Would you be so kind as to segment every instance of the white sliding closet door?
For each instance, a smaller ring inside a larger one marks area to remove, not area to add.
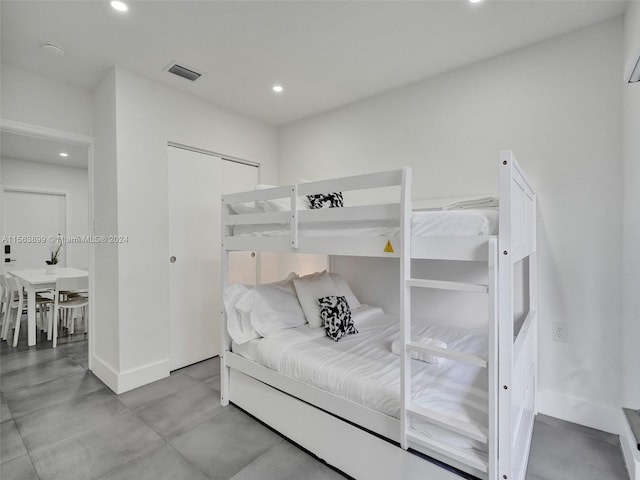
[[[169,192],[170,302],[170,369],[174,370],[219,354],[220,318],[220,195],[241,181],[235,177],[243,175],[243,171],[229,166],[229,162],[215,156],[169,146],[168,158]],[[257,176],[257,168],[240,164],[253,175]],[[247,263],[243,268],[252,268],[255,279],[255,260],[252,265]]]

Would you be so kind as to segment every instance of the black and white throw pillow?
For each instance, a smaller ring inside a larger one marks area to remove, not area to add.
[[[308,202],[311,209],[331,208],[344,207],[344,201],[343,196],[341,192],[332,192],[334,193],[321,194],[307,195]]]
[[[326,335],[336,341],[340,340],[345,335],[358,333],[353,323],[349,306],[344,296],[328,296],[318,299],[320,313],[325,329]]]

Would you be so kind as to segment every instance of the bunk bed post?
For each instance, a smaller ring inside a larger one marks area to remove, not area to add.
[[[228,288],[228,276],[229,252],[225,247],[225,238],[227,233],[225,223],[225,217],[229,212],[229,207],[223,195],[221,202],[221,244],[220,267],[220,274],[221,278],[220,287],[220,364],[221,394],[221,405],[226,407],[229,403],[229,382],[230,368],[227,364],[226,352],[231,351],[231,339],[228,332],[227,325],[227,318],[224,305],[224,293]]]
[[[531,223],[532,227],[531,238],[531,251],[529,255],[529,310],[536,312],[535,324],[536,328],[532,332],[534,336],[533,340],[534,374],[534,400],[533,404],[535,416],[538,412],[537,402],[538,380],[538,310],[538,278],[537,255],[537,198],[534,193],[532,204],[532,216]]]
[[[403,167],[402,172],[400,207],[400,297],[400,336],[403,346],[401,353],[401,383],[400,442],[403,449],[408,449],[407,432],[409,428],[409,421],[407,409],[411,401],[411,365],[410,354],[407,350],[407,345],[411,340],[411,288],[409,282],[411,275],[411,223],[412,219],[411,190],[411,169]]]
[[[498,291],[498,320],[499,324],[498,337],[498,363],[499,367],[498,378],[498,465],[497,478],[503,480],[512,480],[512,460],[513,436],[511,416],[512,400],[513,337],[514,333],[513,318],[513,271],[514,267],[512,245],[512,172],[514,166],[513,155],[511,151],[500,151],[499,199],[500,207],[499,218]]]
[[[290,246],[293,250],[298,248],[298,229],[297,204],[298,200],[297,185],[292,185],[290,192],[290,204],[291,208],[290,223]]]
[[[488,412],[488,480],[494,480],[498,478],[498,398],[499,387],[498,382],[499,371],[498,366],[499,320],[498,301],[498,242],[496,238],[491,238],[488,243],[488,321],[489,325],[488,352],[488,395],[489,399]]]

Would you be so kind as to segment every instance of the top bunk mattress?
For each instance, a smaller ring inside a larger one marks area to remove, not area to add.
[[[412,236],[417,237],[444,236],[479,236],[496,235],[498,231],[498,224],[499,212],[497,208],[487,208],[485,209],[474,209],[417,211],[412,213]],[[334,236],[398,236],[400,228],[397,221],[383,220],[363,220],[352,222],[300,222],[298,226],[299,235],[311,237]],[[290,235],[288,226],[281,224],[264,224],[262,225],[239,225],[234,227],[233,236],[277,237]]]

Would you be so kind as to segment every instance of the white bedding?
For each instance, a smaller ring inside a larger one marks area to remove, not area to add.
[[[261,339],[255,339],[239,344],[232,340],[232,351],[252,361],[256,361],[256,358],[258,349],[258,345]]]
[[[380,309],[364,306],[353,311],[358,334],[348,335],[336,343],[326,336],[322,327],[313,329],[306,326],[283,330],[276,335],[251,342],[251,353],[254,361],[279,372],[397,418],[400,411],[400,357],[391,353],[391,343],[399,334],[399,324],[396,317],[383,314]],[[415,403],[486,428],[487,424],[487,370],[441,358],[437,365],[412,360],[413,387],[412,396]],[[427,336],[445,341],[449,348],[486,356],[486,331],[446,328],[417,323],[412,332],[413,338]],[[465,437],[427,423],[414,421],[413,428],[456,447],[486,449],[486,447]]]
[[[448,210],[424,211],[413,212],[412,219],[412,235],[417,237],[434,236],[481,236],[498,234],[498,209],[492,208],[482,209]],[[364,220],[353,222],[320,222],[308,223],[300,222],[298,226],[299,234],[305,236],[334,236],[338,230],[340,236],[396,236],[399,232],[398,222],[385,220],[377,221]],[[268,224],[264,225],[239,225],[234,228],[234,235],[239,236],[251,235],[264,237],[289,235],[289,231],[283,224]]]

